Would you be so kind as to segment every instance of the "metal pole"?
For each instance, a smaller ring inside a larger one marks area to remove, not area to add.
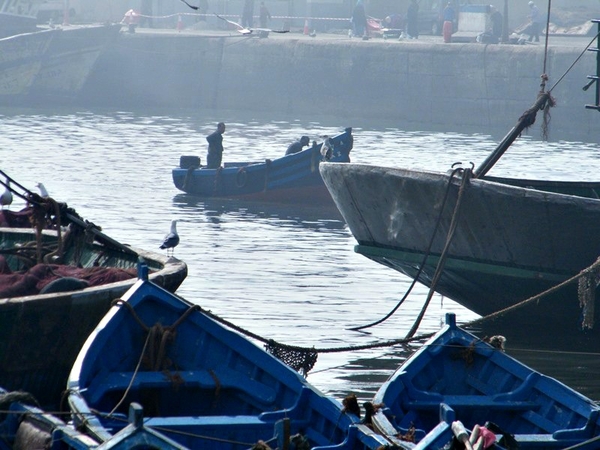
[[[508,14],[509,10],[508,5],[508,0],[504,0],[504,10],[502,34],[502,42],[504,43],[508,43],[509,39],[508,28],[509,30],[508,23]]]

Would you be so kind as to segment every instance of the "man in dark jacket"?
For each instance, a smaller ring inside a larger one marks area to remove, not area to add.
[[[208,142],[207,168],[211,169],[215,169],[221,167],[223,148],[222,142],[223,140],[223,134],[226,128],[224,122],[219,122],[217,125],[217,130],[205,138]]]
[[[308,145],[310,140],[308,136],[302,136],[299,141],[293,142],[295,143],[290,144],[285,154],[288,155],[302,151],[303,147]]]

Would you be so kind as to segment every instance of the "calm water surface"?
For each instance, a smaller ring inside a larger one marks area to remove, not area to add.
[[[428,293],[424,287],[416,287],[406,303],[387,322],[359,333],[348,329],[378,320],[391,310],[407,290],[410,280],[353,252],[355,241],[336,209],[240,203],[233,201],[203,201],[178,192],[171,181],[171,169],[178,165],[180,155],[199,155],[205,161],[206,137],[220,119],[227,122],[224,160],[258,160],[282,156],[288,144],[305,133],[313,139],[341,132],[345,126],[354,126],[355,144],[351,157],[356,162],[447,171],[454,162],[472,162],[477,166],[488,156],[502,136],[411,131],[390,124],[360,128],[359,124],[337,123],[334,119],[279,121],[253,115],[217,117],[186,113],[151,113],[71,111],[56,113],[0,110],[0,150],[1,170],[32,190],[37,182],[44,182],[51,196],[72,206],[82,217],[101,226],[105,233],[122,242],[157,252],[172,219],[177,219],[181,242],[174,255],[188,263],[189,275],[177,293],[256,335],[286,344],[325,349],[380,343],[406,336]],[[596,181],[600,168],[597,144],[562,142],[543,143],[535,137],[525,136],[492,168],[491,175],[511,174],[515,176]],[[339,398],[351,392],[367,400],[412,349],[385,347],[359,351],[322,353],[307,379],[325,392]],[[561,354],[509,347],[510,352],[531,365],[557,377],[593,398],[600,398],[600,355],[581,353]],[[451,301],[435,295],[418,333],[435,332],[446,312],[455,312],[460,323],[478,317]]]

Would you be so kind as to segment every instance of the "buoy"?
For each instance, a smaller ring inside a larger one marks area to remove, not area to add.
[[[182,16],[180,15],[178,15],[177,28],[178,31],[182,31],[184,27],[183,25]]]
[[[304,30],[304,35],[309,35],[309,28],[308,19],[305,19]]]

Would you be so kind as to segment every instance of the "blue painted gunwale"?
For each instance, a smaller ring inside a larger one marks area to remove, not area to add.
[[[290,436],[301,432],[308,437],[312,447],[339,448],[351,450],[375,449],[388,442],[382,437],[361,436],[349,440],[349,427],[359,421],[355,415],[344,413],[340,402],[323,395],[298,373],[241,335],[225,327],[185,300],[147,281],[141,266],[142,278],[122,297],[123,303],[113,307],[90,336],[81,350],[68,381],[68,400],[76,425],[101,442],[107,441],[124,426],[127,405],[136,401],[144,406],[146,427],[153,428],[189,449],[223,449],[248,448],[260,440],[272,443],[282,440],[284,419],[289,420]],[[165,352],[171,366],[163,370],[147,370],[142,367],[135,373],[148,333],[145,328],[159,323],[166,327],[179,321],[175,339]],[[107,414],[116,408],[111,418]]]
[[[164,450],[185,450],[185,448],[155,431],[144,426],[143,421],[143,410],[140,405],[134,404],[130,405],[129,410],[128,424],[107,442],[101,443],[75,429],[73,425],[62,420],[58,417],[35,406],[16,400],[7,405],[3,403],[4,409],[0,423],[0,450],[10,450],[16,448],[44,448],[50,450],[129,450],[135,448],[154,448]],[[4,389],[0,388],[0,394],[9,394]]]
[[[454,314],[448,314],[445,326],[406,361],[377,392],[373,401],[385,405],[373,418],[375,428],[389,437],[400,431],[405,433],[411,423],[416,426],[418,439],[422,439],[415,448],[435,449],[453,437],[450,427],[452,420],[459,420],[471,431],[476,424],[482,425],[489,421],[495,423],[506,433],[513,434],[521,449],[538,448],[565,448],[578,444],[585,448],[600,448],[593,443],[600,440],[600,408],[596,403],[557,380],[539,373],[473,335],[457,327]]]
[[[271,160],[248,162],[225,162],[221,169],[193,168],[188,169],[176,168],[171,171],[175,186],[180,190],[189,194],[202,197],[234,198],[284,202],[322,202],[333,203],[319,172],[319,165],[322,161],[321,148],[324,143],[319,143],[300,152]],[[349,154],[353,146],[352,130],[348,127],[343,133],[331,138],[334,148],[330,161],[343,163],[350,162]]]

